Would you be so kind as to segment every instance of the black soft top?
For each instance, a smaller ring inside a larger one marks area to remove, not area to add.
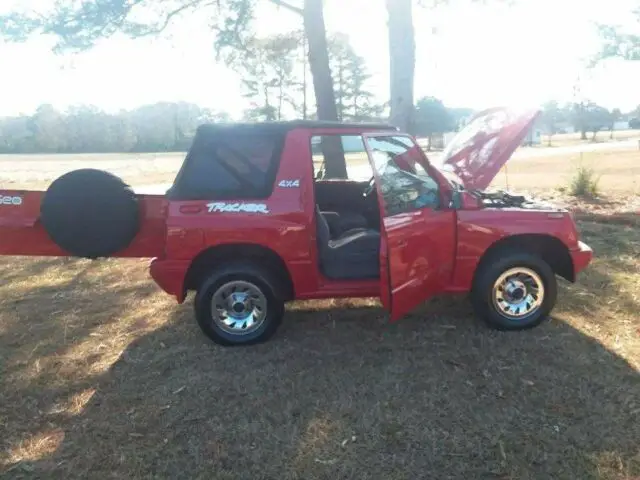
[[[286,133],[297,128],[318,129],[322,128],[341,129],[382,130],[397,131],[399,130],[392,125],[381,123],[352,123],[306,120],[295,120],[293,121],[280,121],[256,123],[219,123],[203,124],[198,127],[196,134],[198,136],[215,136],[218,134],[233,134],[240,135],[244,133],[249,134],[262,134]]]
[[[295,129],[354,129],[362,131],[397,131],[398,129],[388,124],[328,122],[303,120],[292,121],[253,123],[226,123],[204,124],[199,126],[184,162],[167,196],[173,200],[214,200],[263,199],[268,197],[272,191],[287,133]]]

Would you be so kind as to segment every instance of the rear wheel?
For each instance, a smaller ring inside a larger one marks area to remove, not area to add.
[[[521,330],[533,328],[546,319],[555,305],[557,296],[557,280],[551,267],[541,258],[527,252],[510,251],[501,255],[495,255],[483,262],[476,276],[471,294],[472,302],[477,313],[490,327],[500,330]]]
[[[277,296],[277,283],[266,270],[249,264],[230,264],[211,274],[202,284],[198,290],[194,304],[197,322],[203,332],[213,341],[222,345],[249,345],[266,341],[275,333],[281,323],[284,312],[284,301]]]

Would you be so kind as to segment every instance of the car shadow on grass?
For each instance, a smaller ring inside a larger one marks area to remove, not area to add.
[[[271,342],[247,348],[222,348],[211,343],[197,330],[188,307],[177,308],[166,325],[132,342],[107,374],[90,380],[96,391],[78,415],[53,420],[64,433],[56,450],[42,458],[13,466],[8,476],[31,478],[263,478],[619,478],[640,471],[637,440],[640,436],[640,384],[637,372],[627,362],[565,323],[553,321],[532,331],[507,334],[490,331],[474,320],[467,306],[452,299],[440,299],[397,324],[389,326],[380,310],[374,307],[343,309],[304,308],[288,312],[284,327]]]

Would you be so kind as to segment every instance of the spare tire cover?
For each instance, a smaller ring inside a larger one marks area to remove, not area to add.
[[[94,169],[80,169],[68,173],[55,180],[47,190],[41,204],[41,221],[50,238],[61,248],[74,256],[89,258],[107,257],[126,248],[137,234],[139,227],[139,208],[137,200],[131,188],[118,177],[110,173]]]

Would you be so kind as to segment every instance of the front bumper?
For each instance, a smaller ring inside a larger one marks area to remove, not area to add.
[[[570,250],[570,254],[572,259],[574,272],[574,278],[583,270],[588,266],[591,261],[593,257],[593,250],[586,244],[580,241],[576,249]]]

